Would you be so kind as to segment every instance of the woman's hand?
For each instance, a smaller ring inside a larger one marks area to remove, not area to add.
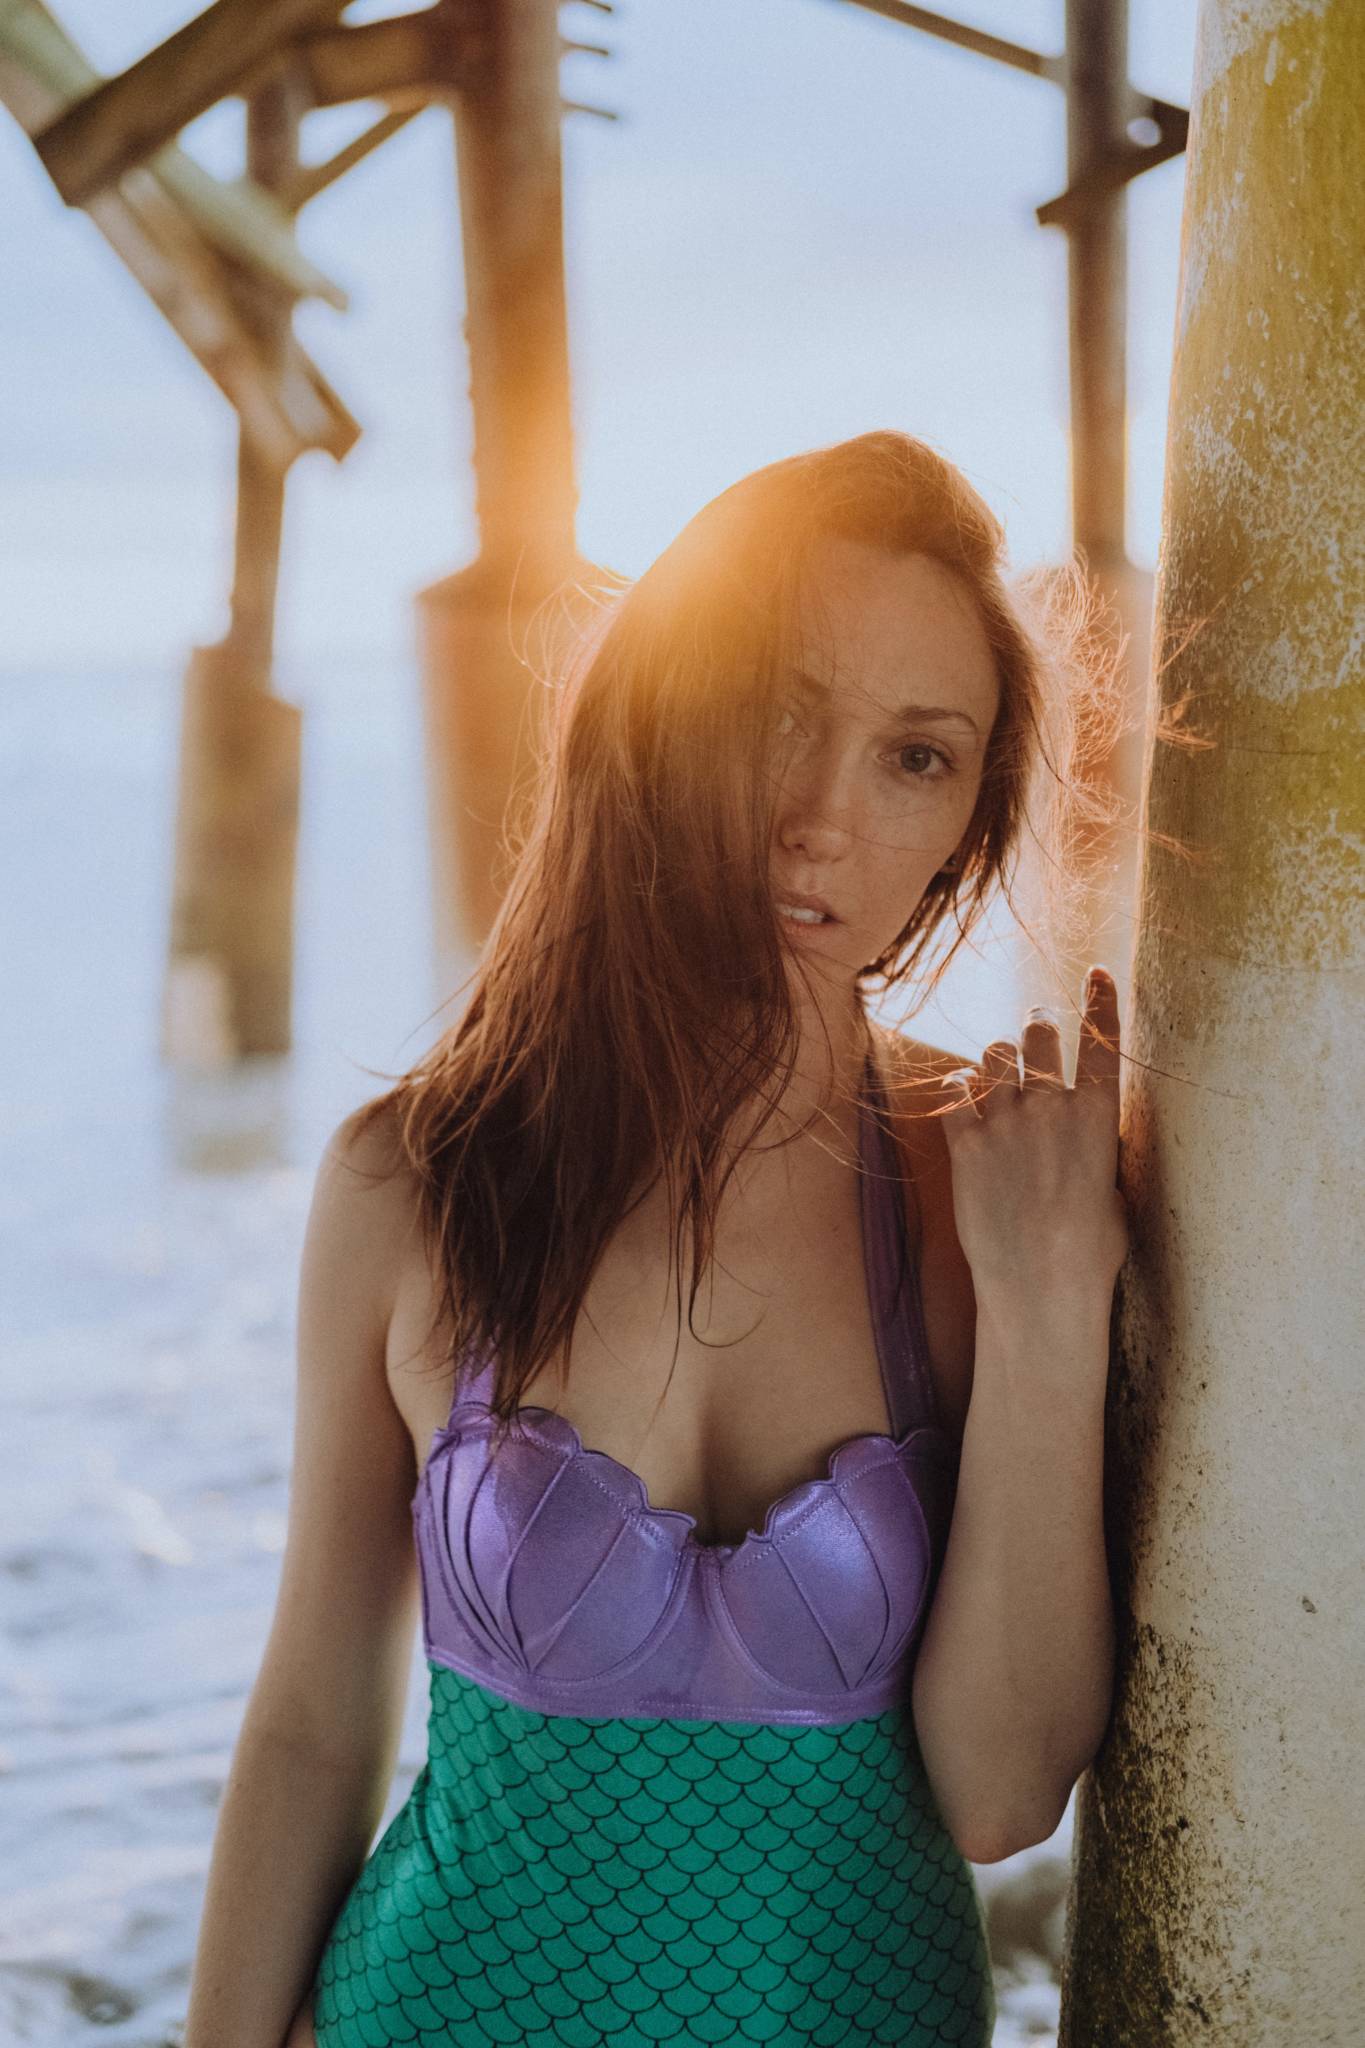
[[[1119,1122],[1119,1021],[1117,988],[1106,970],[1093,967],[1087,981],[1074,1085],[1066,1086],[1057,1021],[1046,1011],[1029,1011],[1020,1048],[1011,1040],[993,1041],[978,1067],[969,1065],[946,1077],[958,1098],[942,1118],[951,1164],[954,1217],[978,1301],[996,1314],[1038,1309],[1042,1305],[1093,1307],[1102,1295],[1106,1310],[1130,1245],[1126,1212],[1117,1181]]]

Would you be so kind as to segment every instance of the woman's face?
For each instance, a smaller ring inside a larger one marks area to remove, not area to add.
[[[827,923],[794,922],[778,913],[780,933],[820,980],[846,986],[897,937],[936,871],[955,850],[973,812],[999,695],[993,656],[968,585],[926,555],[895,555],[863,543],[822,536],[810,564],[820,606],[803,614],[802,656],[773,737],[778,787],[770,873],[775,906],[805,895],[820,897],[834,915]]]

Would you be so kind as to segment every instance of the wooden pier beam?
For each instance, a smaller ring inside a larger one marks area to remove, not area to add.
[[[249,89],[253,70],[272,63],[279,49],[301,31],[339,14],[347,0],[217,0],[119,74],[94,84],[35,137],[33,144],[65,202],[78,206],[168,145],[183,128],[229,93]]]

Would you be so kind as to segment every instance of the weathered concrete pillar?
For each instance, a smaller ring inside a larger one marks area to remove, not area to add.
[[[1195,71],[1156,630],[1155,720],[1197,744],[1156,743],[1149,753],[1144,851],[1125,1082],[1123,1158],[1135,1249],[1120,1281],[1108,1448],[1112,1554],[1120,1619],[1120,1691],[1106,1744],[1078,1791],[1062,2048],[1145,2048],[1187,2042],[1242,2048],[1365,2041],[1365,1699],[1360,1285],[1362,1249],[1361,699],[1365,641],[1365,226],[1361,83],[1365,76],[1365,11],[1356,0],[1202,0]]]

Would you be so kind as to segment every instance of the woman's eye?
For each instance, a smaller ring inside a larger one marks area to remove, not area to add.
[[[926,743],[913,742],[905,744],[897,750],[896,757],[904,772],[913,779],[931,780],[953,772],[952,764],[940,750]],[[907,756],[918,756],[938,764],[937,768],[931,767],[906,766]]]

